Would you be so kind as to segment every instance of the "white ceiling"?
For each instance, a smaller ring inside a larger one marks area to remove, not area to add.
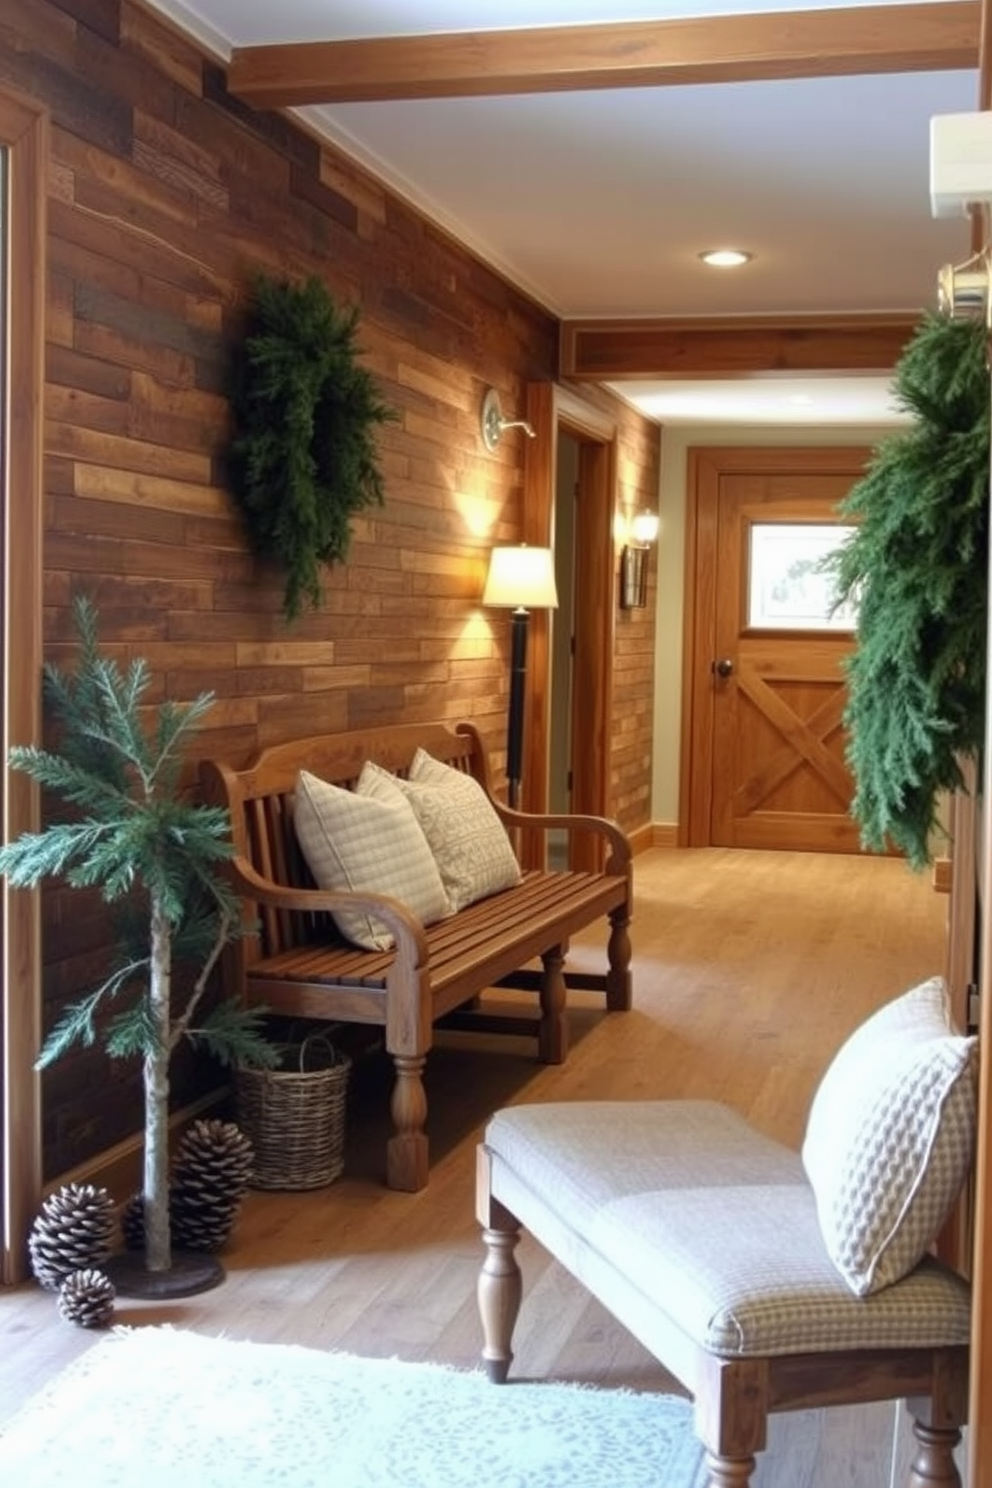
[[[969,256],[967,219],[933,220],[929,200],[929,128],[932,115],[977,109],[978,70],[514,96],[310,106],[301,112],[318,128],[561,318],[709,316],[856,311],[920,311],[935,304],[938,269]],[[774,0],[617,0],[616,9],[601,0],[203,0],[153,0],[223,60],[235,46],[283,42],[802,9]],[[617,390],[662,422],[881,423],[898,416],[880,378],[853,378],[695,383],[622,383]],[[738,271],[707,269],[696,256],[707,247],[745,247],[755,259]]]

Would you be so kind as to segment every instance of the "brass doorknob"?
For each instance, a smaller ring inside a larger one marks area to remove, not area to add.
[[[722,658],[712,663],[712,671],[716,674],[722,677],[727,677],[731,675],[734,669],[733,661],[728,658]]]

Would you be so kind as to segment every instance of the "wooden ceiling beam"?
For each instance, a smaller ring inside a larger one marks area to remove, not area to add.
[[[258,109],[314,104],[515,94],[976,68],[981,25],[979,0],[946,0],[940,2],[680,19],[266,45],[234,49],[227,79],[231,93]]]
[[[574,380],[597,381],[642,379],[674,380],[807,374],[848,375],[885,373],[895,367],[919,320],[918,315],[896,314],[708,319],[575,320],[562,322],[560,345],[560,376]]]

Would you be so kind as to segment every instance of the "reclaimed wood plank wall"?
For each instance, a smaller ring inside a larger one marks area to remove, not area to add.
[[[50,112],[43,592],[46,658],[72,660],[71,598],[84,590],[98,606],[102,641],[124,662],[140,654],[150,663],[155,698],[217,694],[198,752],[243,761],[259,747],[296,735],[406,719],[473,717],[500,756],[506,708],[506,626],[491,626],[478,604],[489,544],[520,536],[521,442],[507,439],[490,455],[477,435],[483,390],[494,384],[508,409],[522,406],[527,381],[555,378],[558,321],[344,157],[279,114],[255,114],[226,94],[223,70],[151,12],[128,0],[4,0],[0,24],[0,84],[40,100]],[[400,418],[378,435],[387,500],[354,522],[350,560],[327,573],[323,606],[289,627],[281,617],[282,575],[252,558],[224,479],[230,353],[255,268],[295,277],[317,273],[341,301],[359,305],[362,354]],[[80,1055],[45,1075],[45,1171],[60,1173],[135,1129],[133,1080]],[[614,811],[629,828],[649,818],[652,610],[627,614],[617,628]],[[109,934],[102,915],[81,913],[79,896],[54,889],[44,899],[46,1021],[99,970]],[[658,430],[608,394],[593,392],[618,417],[629,484],[646,504],[657,500]]]

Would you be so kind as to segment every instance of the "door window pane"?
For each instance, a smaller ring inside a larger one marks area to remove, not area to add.
[[[825,562],[845,541],[852,529],[838,524],[756,523],[750,529],[747,625],[752,628],[784,630],[852,630],[856,624],[856,605],[848,603],[835,609],[836,591],[833,574],[826,570]]]

